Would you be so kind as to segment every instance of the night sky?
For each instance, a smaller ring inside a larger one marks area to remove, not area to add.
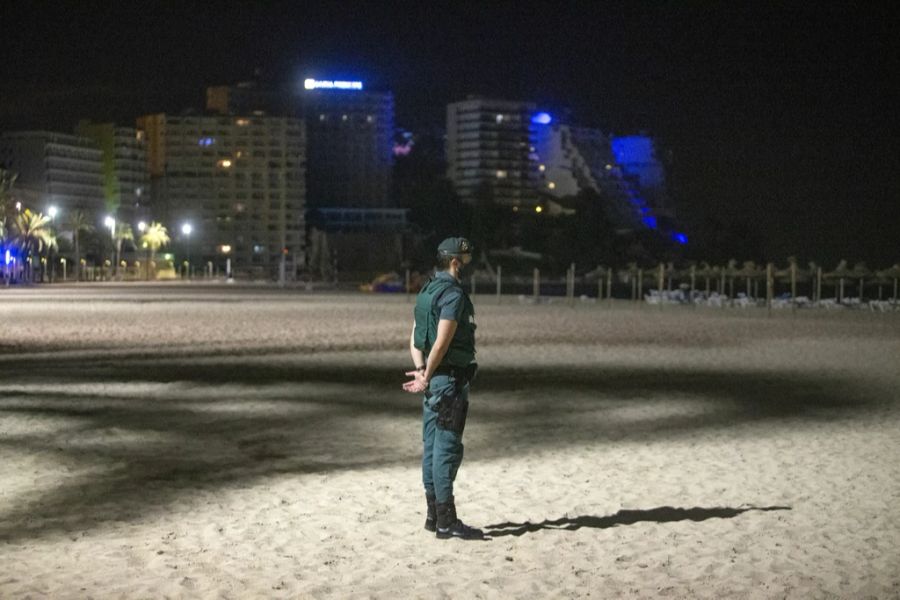
[[[283,3],[246,1],[236,4],[183,2],[175,4],[116,3],[63,10],[60,4],[3,6],[0,39],[0,131],[41,127],[70,131],[79,118],[112,119],[130,125],[139,113],[202,106],[204,87],[252,78],[282,84],[308,76],[357,79],[395,92],[398,125],[415,131],[443,124],[445,104],[473,93],[534,100],[553,112],[569,108],[575,121],[616,133],[644,131],[656,137],[669,158],[670,187],[684,228],[702,249],[716,220],[738,232],[760,233],[759,252],[736,258],[781,261],[791,254],[831,266],[841,257],[883,268],[900,260],[900,153],[896,139],[900,103],[891,81],[900,70],[900,29],[887,6],[787,3],[776,9],[757,2],[739,9],[729,2],[558,3],[491,2],[489,10],[477,5],[442,3],[442,8],[421,8],[429,3]]]

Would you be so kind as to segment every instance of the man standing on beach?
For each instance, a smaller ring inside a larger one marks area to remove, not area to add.
[[[465,525],[457,516],[453,492],[453,484],[463,457],[462,437],[467,415],[469,384],[476,372],[474,306],[459,282],[461,270],[472,261],[472,246],[466,238],[445,239],[438,247],[438,269],[434,277],[428,281],[417,296],[413,329],[410,339],[410,350],[415,369],[405,374],[414,378],[403,385],[405,392],[424,393],[423,408],[423,479],[427,504],[426,531],[436,531],[436,538],[484,539],[483,531]]]

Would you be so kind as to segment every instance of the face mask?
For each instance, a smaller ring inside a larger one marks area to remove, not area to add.
[[[462,278],[462,275],[471,272],[471,266],[472,264],[471,259],[467,265],[463,260],[458,260],[459,265],[458,269],[458,273]]]

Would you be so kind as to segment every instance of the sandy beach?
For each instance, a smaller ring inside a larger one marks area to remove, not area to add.
[[[401,392],[413,308],[404,296],[332,295],[260,287],[104,286],[0,289],[0,598],[900,598],[900,314],[834,312],[707,309],[519,303],[515,297],[476,296],[480,374],[472,389],[464,462],[455,488],[460,517],[492,535],[486,542],[440,541],[423,530],[424,501],[420,477],[421,398]]]

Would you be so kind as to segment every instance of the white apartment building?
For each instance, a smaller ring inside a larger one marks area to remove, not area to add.
[[[480,98],[471,98],[467,100],[448,104],[446,122],[447,129],[446,150],[448,169],[447,174],[463,201],[473,201],[481,189],[490,193],[495,202],[513,206],[531,206],[539,201],[534,186],[537,174],[532,132],[535,107],[534,103]]]
[[[289,280],[305,262],[305,127],[300,119],[260,116],[153,114],[138,118],[138,128],[146,138],[148,163],[153,191],[152,219],[161,221],[168,227],[173,238],[173,248],[183,256],[190,254],[192,264],[211,263],[222,272],[229,261],[235,275],[259,278],[277,278],[283,262]],[[191,233],[182,233],[183,224],[191,224]]]
[[[142,132],[130,127],[118,127],[111,123],[96,123],[88,121],[81,121],[76,128],[76,134],[91,140],[101,152],[102,177],[107,211],[121,221],[134,224],[143,214],[145,206],[149,200],[148,175],[145,144]]]
[[[73,135],[47,131],[23,131],[0,134],[0,166],[17,174],[16,190],[35,211],[46,213],[51,205],[63,211],[79,208],[98,215],[105,209],[102,183],[101,152],[91,140]]]

